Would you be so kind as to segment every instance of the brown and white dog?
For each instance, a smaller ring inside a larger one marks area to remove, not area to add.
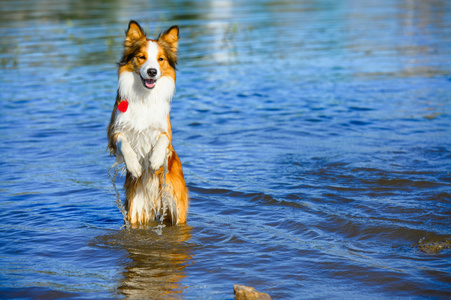
[[[175,90],[177,54],[178,48],[179,30],[178,26],[173,26],[161,33],[156,40],[147,39],[146,34],[136,21],[130,21],[126,34],[123,54],[119,66],[118,75],[119,79],[117,95],[108,130],[108,147],[111,154],[116,156],[116,164],[125,163],[127,172],[125,184],[127,219],[132,226],[143,225],[155,220],[158,215],[165,216],[163,220],[178,224],[185,223],[188,209],[188,194],[183,174],[181,162],[172,145],[172,133],[170,119],[170,105]]]

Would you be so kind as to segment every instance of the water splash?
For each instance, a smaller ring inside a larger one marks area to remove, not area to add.
[[[113,186],[116,196],[116,204],[123,217],[124,223],[123,227],[127,227],[130,225],[127,219],[127,213],[125,207],[120,198],[120,195],[115,183],[116,181],[117,176],[119,172],[124,173],[125,171],[125,166],[119,168],[117,163],[114,163],[111,167],[107,172],[109,178],[112,182]],[[112,177],[110,173],[114,168],[114,173]]]
[[[165,226],[165,224],[160,224],[152,228],[152,231],[156,233],[159,236],[163,235],[163,229]]]

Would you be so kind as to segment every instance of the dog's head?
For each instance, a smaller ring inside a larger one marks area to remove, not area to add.
[[[145,89],[152,90],[155,86],[160,78],[164,76],[172,77],[175,82],[175,73],[177,61],[177,55],[179,32],[178,26],[173,26],[160,34],[156,40],[147,39],[146,34],[139,24],[135,21],[130,21],[126,34],[126,38],[124,42],[124,51],[119,66],[119,73],[126,72],[133,72],[139,76]]]

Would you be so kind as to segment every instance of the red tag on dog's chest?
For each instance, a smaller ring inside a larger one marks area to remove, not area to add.
[[[128,108],[128,104],[127,100],[125,100],[121,101],[118,105],[118,110],[122,112],[123,113],[125,113],[126,112]]]

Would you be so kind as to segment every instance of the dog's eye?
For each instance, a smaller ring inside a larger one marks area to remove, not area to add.
[[[161,57],[157,60],[162,61],[165,59]]]
[[[137,57],[141,59],[146,59],[146,57],[142,55],[142,56]]]

